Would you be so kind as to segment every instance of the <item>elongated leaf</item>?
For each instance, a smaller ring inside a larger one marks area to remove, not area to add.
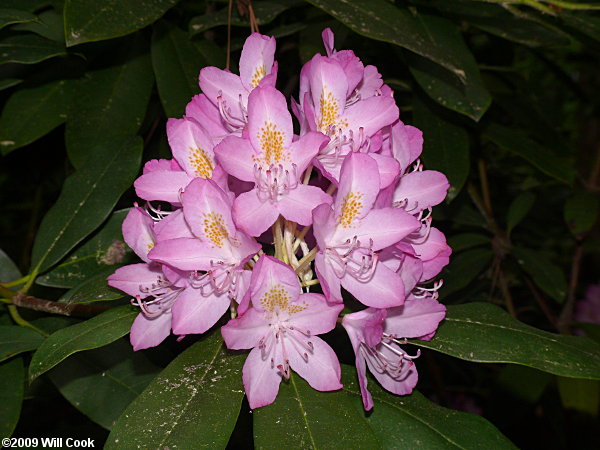
[[[11,151],[35,141],[48,133],[65,121],[70,95],[70,89],[71,83],[67,80],[60,80],[51,82],[40,86],[16,91],[8,100],[3,110],[0,119],[0,135],[2,139],[0,143],[1,154],[6,154]]]
[[[25,11],[14,9],[0,9],[0,29],[12,24],[27,22],[36,20],[36,16],[32,14]]]
[[[570,378],[558,377],[558,387],[562,403],[565,408],[574,409],[597,417],[600,398],[600,382],[595,380],[587,380]]]
[[[489,237],[481,234],[475,233],[463,233],[449,237],[447,241],[448,245],[452,248],[453,252],[456,252],[483,245],[489,245],[490,241]]]
[[[460,191],[465,182],[469,172],[469,139],[466,129],[449,122],[434,112],[426,103],[416,96],[413,101],[414,111],[414,125],[423,130],[424,140],[423,158],[428,169],[441,171],[447,176],[451,185],[448,196],[452,200]]]
[[[72,46],[86,42],[103,40],[126,35],[145,27],[158,19],[180,0],[107,0],[100,2],[93,0],[66,0],[64,9],[65,23],[65,33],[67,45]]]
[[[515,198],[511,203],[508,210],[506,222],[507,224],[507,232],[509,235],[516,225],[517,225],[523,220],[530,210],[534,203],[536,197],[534,193],[530,192],[524,192]]]
[[[252,1],[253,10],[259,25],[267,24],[274,20],[279,14],[292,7],[303,3],[297,0],[276,0],[260,1]],[[195,17],[190,21],[189,30],[192,35],[200,33],[220,25],[226,25],[228,22],[228,12],[226,7],[216,12]],[[232,25],[239,26],[248,26],[249,22],[248,17],[242,17],[235,7],[232,13]]]
[[[0,64],[9,63],[34,64],[56,56],[66,54],[65,49],[63,45],[54,41],[32,34],[20,34],[6,37],[0,41]]]
[[[513,253],[519,263],[526,272],[530,274],[536,284],[547,294],[560,303],[564,301],[568,287],[565,275],[561,268],[550,261],[542,254],[533,250],[521,248],[513,248]]]
[[[23,80],[14,78],[8,78],[0,80],[0,91],[7,89],[16,85],[20,84]]]
[[[136,137],[106,138],[101,145],[95,147],[86,165],[66,180],[59,198],[43,219],[34,243],[32,257],[32,266],[36,272],[41,272],[59,262],[70,250],[95,229],[105,220],[123,192],[130,186],[139,168],[142,146],[141,139]]]
[[[587,338],[552,334],[524,324],[512,318],[503,310],[495,305],[484,303],[472,303],[462,305],[448,306],[447,316],[440,326],[434,338],[430,341],[413,341],[419,346],[435,350],[465,360],[479,362],[513,363],[531,367],[557,375],[575,378],[600,379],[600,345]]]
[[[22,358],[15,358],[10,361],[0,364],[0,379],[3,381],[0,384],[0,438],[11,437],[19,419],[24,393],[25,373]]]
[[[241,378],[242,366],[245,358],[245,354],[231,354],[224,348],[220,333],[216,332],[209,337],[194,344],[180,355],[160,373],[144,391],[125,411],[114,425],[106,443],[105,449],[139,448],[225,448],[238,416],[244,394]]]
[[[574,171],[572,165],[566,160],[555,155],[547,148],[528,138],[526,134],[520,130],[516,129],[512,129],[496,124],[491,124],[483,135],[500,147],[517,155],[523,158],[540,170],[550,176],[558,180],[568,184],[572,184],[574,176]]]
[[[122,339],[105,347],[74,355],[66,360],[50,371],[48,375],[64,397],[80,411],[97,423],[105,428],[110,429],[121,414],[126,408],[145,388],[161,369],[155,365],[141,352],[134,352],[129,343]]]
[[[60,43],[64,46],[65,41],[64,32],[64,23],[62,14],[52,9],[41,12],[37,18],[37,20],[33,22],[24,23],[13,27],[13,29],[20,31],[29,31],[37,34],[43,37]]]
[[[560,19],[579,33],[581,33],[598,42],[600,42],[600,18],[592,15],[586,11],[577,12],[561,11]]]
[[[458,61],[454,61],[445,42],[435,40],[424,25],[407,9],[403,7],[398,7],[384,0],[308,0],[309,2],[330,14],[357,33],[370,38],[395,44],[433,61],[449,70],[455,75],[464,80],[466,71],[460,65]]]
[[[308,383],[294,373],[288,381],[282,380],[277,398],[273,404],[254,410],[253,417],[254,439],[256,448],[265,449],[289,448],[294,449],[314,449],[331,447],[333,442],[336,448],[365,448],[374,449],[381,448],[375,435],[368,426],[362,408],[357,408],[353,398],[344,391],[328,392],[319,392],[310,387]]]
[[[416,390],[408,396],[397,396],[382,389],[372,377],[368,386],[374,400],[374,408],[365,421],[380,443],[381,448],[389,448],[466,449],[512,449],[517,448],[490,423],[482,417],[441,407],[428,400]],[[353,407],[358,410],[362,410],[361,396],[354,367],[342,365],[343,392],[352,399]]]
[[[2,361],[20,353],[36,349],[44,339],[41,335],[32,329],[19,326],[0,326],[0,361]]]
[[[141,36],[136,36],[123,47],[121,55],[115,56],[115,65],[88,73],[85,78],[75,87],[73,101],[69,110],[65,136],[68,156],[74,167],[80,168],[92,150],[93,143],[101,143],[108,137],[136,134],[145,115],[153,84],[153,76],[150,58],[146,44]]]
[[[21,273],[16,265],[8,255],[0,248],[0,282],[6,282],[16,280],[21,277]]]
[[[576,235],[590,230],[595,223],[598,216],[599,204],[598,197],[592,193],[582,192],[574,195],[566,201],[564,212],[564,218],[572,233]]]
[[[157,82],[159,93],[163,107],[168,117],[178,117],[182,115],[188,102],[191,100],[192,96],[200,92],[198,81],[199,70],[207,64],[197,48],[189,39],[188,34],[176,27],[165,22],[160,22],[155,26],[152,38],[152,61]]]
[[[435,101],[445,107],[467,116],[476,121],[480,119],[491,103],[491,97],[483,83],[474,57],[466,45],[455,24],[449,20],[423,14],[419,14],[418,18],[434,41],[443,42],[452,59],[464,70],[464,75],[460,78],[446,69],[426,58],[416,55],[408,55],[409,69],[423,90]]]
[[[130,209],[124,209],[114,213],[98,232],[72,253],[67,260],[48,273],[36,279],[36,283],[45,286],[71,289],[88,280],[100,271],[112,265],[116,270],[116,264],[128,264],[133,258],[132,253],[123,240],[121,229],[123,221]]]
[[[59,301],[63,303],[72,304],[80,304],[101,301],[110,301],[123,298],[126,295],[122,292],[109,286],[106,280],[107,276],[114,272],[117,269],[110,267],[105,267],[79,285],[70,290],[61,297]]]
[[[525,366],[517,365],[506,365],[500,373],[496,381],[501,390],[505,391],[517,398],[531,404],[535,404],[539,400],[547,386],[554,378],[551,374]]]
[[[442,291],[444,295],[448,295],[466,287],[470,283],[488,266],[493,256],[492,250],[488,248],[475,248],[461,253],[457,256],[453,256],[449,265],[445,268],[442,276],[444,280]]]
[[[114,308],[86,321],[57,331],[48,337],[33,355],[29,370],[29,377],[31,381],[49,370],[69,356],[77,352],[97,348],[111,343],[128,333],[137,312],[128,305],[122,307]]]

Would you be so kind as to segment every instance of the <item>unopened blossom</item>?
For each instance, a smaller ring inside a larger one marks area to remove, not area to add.
[[[341,285],[365,305],[381,308],[402,305],[405,293],[402,278],[383,264],[378,264],[378,251],[395,244],[411,232],[419,228],[419,222],[411,215],[400,209],[390,207],[378,209],[372,209],[380,188],[378,165],[368,154],[352,153],[347,155],[342,166],[339,186],[333,207],[322,205],[314,210],[314,233],[319,249],[315,262],[315,266],[322,288],[330,301],[341,302],[342,298],[340,289]]]
[[[252,409],[270,404],[275,400],[282,378],[290,378],[290,368],[317,390],[326,391],[341,389],[341,369],[335,353],[327,344],[316,335],[328,332],[335,327],[337,317],[344,305],[330,305],[322,294],[303,294],[297,276],[289,266],[272,257],[263,255],[254,267],[248,294],[253,306],[240,316],[220,329],[228,349],[252,349],[243,367],[243,381],[249,404]]]
[[[214,149],[219,162],[227,172],[242,181],[254,182],[253,189],[238,196],[233,204],[233,215],[237,225],[252,236],[259,236],[273,224],[281,214],[286,219],[302,225],[312,224],[311,212],[318,204],[331,203],[331,197],[317,187],[303,184],[301,176],[313,158],[329,139],[323,134],[311,131],[294,141],[292,118],[287,108],[285,97],[273,87],[263,86],[254,89],[249,97],[247,137],[229,136]]]
[[[445,315],[445,307],[430,297],[417,298],[410,295],[402,306],[386,309],[368,308],[362,311],[345,315],[342,324],[350,337],[356,358],[356,366],[364,408],[369,411],[373,406],[372,397],[367,388],[366,368],[368,368],[383,388],[395,394],[402,395],[410,394],[417,383],[418,375],[413,360],[420,355],[419,351],[412,356],[399,346],[406,343],[405,338],[415,338],[429,341]]]

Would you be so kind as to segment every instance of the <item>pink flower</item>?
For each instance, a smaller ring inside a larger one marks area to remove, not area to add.
[[[575,305],[574,318],[575,322],[592,323],[600,325],[600,285],[591,285],[587,287],[585,298],[577,301]]]
[[[405,343],[404,338],[431,339],[441,321],[445,315],[445,307],[432,298],[428,297],[418,298],[411,296],[406,299],[404,305],[386,310],[371,308],[344,316],[342,323],[350,338],[356,357],[356,365],[364,408],[369,411],[373,406],[373,400],[367,389],[367,366],[383,388],[395,394],[402,395],[410,394],[417,383],[418,377],[416,368],[412,360],[419,356],[420,352],[413,356],[406,353],[399,345]]]
[[[243,181],[255,182],[254,189],[237,196],[233,206],[233,214],[236,224],[251,236],[258,236],[270,227],[281,214],[286,219],[302,225],[312,224],[311,212],[318,204],[331,203],[331,197],[316,187],[302,184],[301,175],[322,146],[328,141],[327,137],[320,133],[312,132],[306,134],[297,141],[293,141],[293,125],[284,95],[271,86],[256,87],[249,96],[247,138],[231,136],[223,140],[215,149],[219,162],[228,173]]]
[[[339,188],[332,208],[327,205],[321,205],[313,212],[315,236],[319,249],[315,262],[315,268],[324,291],[329,300],[335,302],[342,302],[340,286],[344,287],[365,305],[381,308],[396,306],[403,304],[405,294],[402,279],[385,265],[378,263],[378,251],[395,244],[407,235],[419,227],[419,222],[411,215],[400,209],[392,208],[372,209],[380,188],[378,164],[368,155],[359,153],[351,153],[345,158],[341,171]]]
[[[302,294],[297,276],[291,268],[275,258],[263,254],[254,268],[248,294],[253,306],[240,317],[231,321],[220,330],[229,349],[252,349],[243,367],[243,380],[250,407],[254,409],[272,403],[276,398],[282,377],[289,378],[291,368],[309,383],[314,389],[322,391],[338,390],[342,387],[340,382],[341,370],[335,353],[327,344],[315,335],[328,332],[335,327],[337,317],[343,306],[328,304],[322,294]]]

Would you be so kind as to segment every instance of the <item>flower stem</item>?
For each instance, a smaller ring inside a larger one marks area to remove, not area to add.
[[[296,273],[301,273],[307,265],[308,266],[314,259],[318,251],[318,247],[315,247],[301,259],[297,268],[296,269]]]
[[[50,335],[49,334],[22,318],[19,313],[17,308],[14,304],[10,304],[8,308],[9,313],[16,324],[20,326],[29,328],[33,330],[46,337]]]

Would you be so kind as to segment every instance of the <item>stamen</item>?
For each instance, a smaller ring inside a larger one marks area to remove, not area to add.
[[[330,246],[326,248],[326,254],[335,264],[331,266],[336,276],[341,278],[348,274],[361,281],[365,282],[370,280],[375,270],[378,259],[378,255],[373,250],[373,242],[370,238],[368,246],[363,246],[357,236],[354,236],[352,240],[348,239],[342,244],[334,246]]]
[[[296,188],[300,182],[297,165],[293,163],[290,169],[285,167],[281,164],[272,164],[266,169],[256,164],[254,166],[254,173],[259,199],[263,202],[267,200],[274,202],[278,200],[280,196],[285,195],[291,190]]]

